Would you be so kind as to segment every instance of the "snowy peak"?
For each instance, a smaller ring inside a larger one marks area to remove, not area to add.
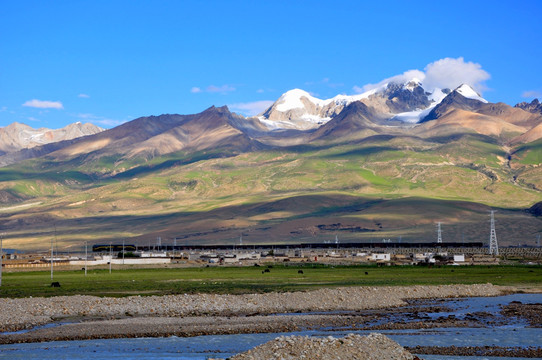
[[[300,89],[294,89],[285,93],[259,117],[260,122],[264,124],[269,130],[282,129],[294,129],[305,130],[317,128],[326,123],[341,112],[345,107],[354,102],[360,101],[373,110],[379,121],[390,119],[402,122],[417,123],[433,109],[449,92],[448,90],[434,89],[427,91],[422,86],[422,82],[416,77],[403,82],[389,82],[381,84],[360,94],[352,95],[338,95],[329,99],[319,99]]]
[[[456,95],[469,101],[474,100],[484,103],[489,103],[469,85],[463,84],[454,90],[435,88],[424,88],[422,81],[418,78],[413,77],[405,80],[397,81],[392,80],[383,82],[362,93],[354,95],[345,95],[341,94],[329,99],[320,99],[301,89],[294,89],[282,94],[278,100],[259,117],[260,122],[270,130],[281,129],[289,129],[308,130],[318,128],[339,114],[345,107],[354,102],[360,101],[370,108],[375,117],[375,121],[384,123],[388,120],[401,123],[414,124],[421,122],[446,98],[452,95]]]
[[[439,104],[433,107],[430,112],[426,114],[426,116],[421,118],[422,122],[438,119],[455,109],[459,109],[470,112],[477,112],[483,105],[489,102],[483,98],[471,87],[469,85],[463,84],[444,97]]]
[[[27,149],[51,143],[78,138],[83,136],[95,134],[104,130],[90,123],[84,124],[80,122],[70,124],[63,128],[54,130],[46,128],[41,128],[35,129],[27,125],[15,122],[3,128],[0,128],[0,152],[8,153],[23,149]]]
[[[466,98],[480,101],[484,103],[488,103],[488,101],[480,96],[472,87],[466,84],[462,84],[462,85],[455,89],[454,91],[457,92]]]
[[[270,107],[258,118],[269,130],[280,129],[295,129],[306,130],[316,128],[330,120],[332,116],[336,114],[335,111],[336,106],[330,106],[332,100],[321,100],[300,89],[294,89],[285,93]]]
[[[421,86],[421,82],[419,79],[415,78],[414,78],[403,85],[406,90],[414,91],[415,88],[419,86]]]
[[[279,111],[284,112],[295,109],[304,108],[307,101],[315,105],[323,106],[323,100],[321,100],[312,96],[307,92],[303,90],[299,89],[293,89],[285,93],[277,100],[276,105],[277,103],[276,109]]]

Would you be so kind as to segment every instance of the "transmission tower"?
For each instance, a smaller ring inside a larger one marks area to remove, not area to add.
[[[437,243],[442,243],[442,237],[441,226],[441,222],[438,222],[437,225]]]
[[[500,255],[499,254],[498,246],[495,228],[494,212],[492,209],[490,217],[491,216],[490,224],[491,222],[491,228],[489,246],[489,254],[496,256]]]

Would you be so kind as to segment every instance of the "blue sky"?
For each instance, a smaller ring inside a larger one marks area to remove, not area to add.
[[[542,96],[542,20],[542,1],[340,1],[114,1],[29,1],[1,0],[0,5],[0,127],[16,121],[35,127],[59,128],[76,121],[89,122],[108,128],[141,116],[175,113],[187,114],[200,112],[212,105],[229,105],[232,110],[249,114],[293,88],[301,88],[320,98],[329,98],[341,93],[354,94],[367,85],[415,69],[425,72],[442,59],[471,71],[475,84],[488,101],[514,104]]]

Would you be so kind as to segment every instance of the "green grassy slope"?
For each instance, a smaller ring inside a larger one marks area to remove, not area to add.
[[[236,240],[242,233],[246,241],[285,243],[329,240],[338,235],[343,241],[374,240],[402,237],[405,241],[433,241],[435,222],[442,221],[449,241],[487,241],[487,211],[491,208],[501,208],[499,223],[503,243],[516,244],[531,241],[542,228],[542,221],[520,210],[542,200],[542,175],[536,159],[525,161],[539,146],[535,144],[528,150],[521,148],[508,160],[508,152],[494,140],[477,135],[464,135],[453,138],[421,140],[417,138],[374,136],[355,143],[339,144],[324,143],[241,154],[221,153],[219,149],[194,154],[178,153],[144,162],[118,162],[113,158],[103,158],[96,162],[87,163],[80,159],[61,162],[34,160],[0,170],[0,199],[5,199],[0,207],[0,226],[6,234],[6,246],[22,248],[46,248],[56,227],[57,241],[67,248],[81,247],[84,240],[93,243],[126,240],[145,244],[158,236],[187,243],[221,243]]]

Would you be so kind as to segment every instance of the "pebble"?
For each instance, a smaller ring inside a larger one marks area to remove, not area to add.
[[[326,338],[320,338],[301,336],[281,336],[269,342],[237,355],[230,358],[232,360],[282,359],[289,360],[299,359],[303,358],[308,359],[320,359],[324,360],[341,359],[349,360],[354,359],[381,360],[393,359],[398,360],[414,360],[414,356],[394,341],[384,335],[376,333],[372,333],[366,336],[362,336],[354,334],[350,334],[342,338],[335,338],[330,336]]]
[[[456,296],[497,296],[510,291],[510,289],[489,284],[477,284],[473,285],[447,285],[439,286],[379,287],[375,288],[361,287],[337,288],[298,292],[233,295],[201,294],[190,294],[155,296],[133,296],[121,298],[112,298],[81,295],[44,298],[0,298],[0,331],[14,331],[48,323],[63,318],[76,317],[99,318],[111,318],[131,316],[159,316],[163,317],[239,315],[269,314],[278,313],[319,311],[362,310],[394,307],[405,305],[405,300],[412,299],[458,297]]]

